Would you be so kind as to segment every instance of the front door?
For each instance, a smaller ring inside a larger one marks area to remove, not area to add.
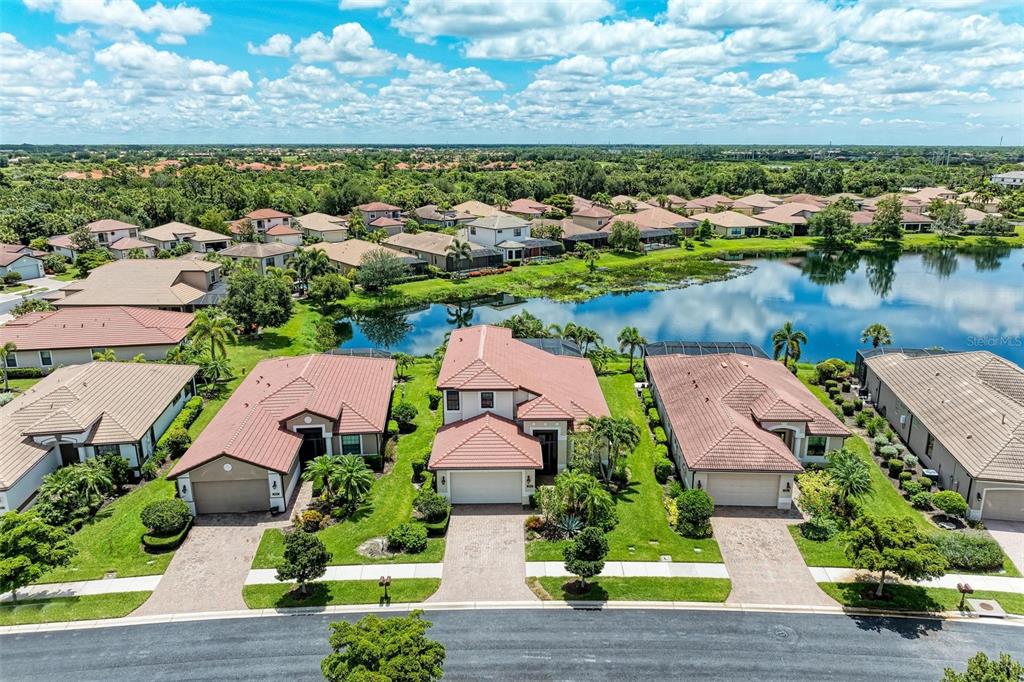
[[[557,473],[558,461],[558,431],[552,430],[544,430],[540,431],[534,431],[532,435],[538,439],[541,444],[543,468],[541,473],[547,475]]]
[[[304,438],[300,450],[300,461],[304,464],[310,460],[326,453],[326,443],[321,429],[303,429],[301,428],[296,431]]]
[[[80,459],[77,448],[74,444],[66,443],[61,443],[59,447],[60,451],[61,461],[61,466],[68,466],[80,463]]]

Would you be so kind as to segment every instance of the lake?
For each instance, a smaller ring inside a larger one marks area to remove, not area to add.
[[[615,338],[623,326],[635,325],[648,340],[709,340],[754,342],[771,353],[770,334],[788,319],[809,336],[801,359],[815,361],[837,356],[851,361],[860,344],[860,331],[870,323],[881,322],[890,329],[897,347],[940,347],[951,349],[986,349],[1024,366],[1024,249],[1006,249],[961,255],[949,250],[897,256],[888,254],[828,258],[818,254],[788,259],[743,261],[755,268],[748,274],[727,280],[677,289],[605,295],[582,303],[560,303],[545,299],[495,301],[461,306],[433,305],[425,309],[355,320],[342,347],[382,347],[414,354],[429,354],[456,325],[499,322],[525,309],[548,323],[564,324],[571,321],[596,329],[608,345],[616,346]]]

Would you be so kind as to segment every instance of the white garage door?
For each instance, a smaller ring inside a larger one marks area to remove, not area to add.
[[[982,519],[1005,520],[1024,521],[1024,490],[987,490],[984,495],[984,501]]]
[[[23,280],[33,279],[41,277],[43,273],[42,274],[41,266],[37,263],[29,261],[12,264],[12,270],[19,273]]]
[[[779,476],[774,474],[709,473],[708,491],[717,506],[768,506],[773,507],[777,506]]]
[[[457,471],[451,473],[451,500],[453,504],[471,504],[522,503],[522,477],[519,471],[484,472],[468,471]]]

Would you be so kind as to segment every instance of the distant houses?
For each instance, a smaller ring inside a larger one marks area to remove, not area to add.
[[[9,273],[16,273],[21,280],[29,280],[44,276],[44,268],[42,259],[46,255],[22,245],[0,244],[0,280]]]
[[[215,252],[228,247],[231,242],[230,236],[179,222],[170,222],[147,230],[142,230],[139,234],[140,238],[154,245],[159,249],[169,251],[174,249],[181,244],[188,244],[192,252],[200,253]]]

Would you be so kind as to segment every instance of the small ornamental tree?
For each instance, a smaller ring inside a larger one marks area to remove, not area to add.
[[[968,506],[964,497],[959,493],[955,491],[945,490],[934,494],[931,501],[933,506],[943,512],[948,516],[961,519],[965,518],[968,510]]]
[[[0,593],[10,591],[12,595],[12,600],[16,601],[16,590],[32,583],[49,570],[67,564],[77,551],[70,542],[69,535],[64,529],[47,524],[34,512],[21,513],[12,511],[0,516]]]
[[[604,567],[604,560],[608,552],[608,544],[604,534],[598,527],[586,527],[563,549],[564,566],[568,572],[578,577],[578,582],[581,592],[586,588],[586,580],[600,574]]]
[[[608,242],[610,247],[617,251],[636,252],[643,252],[640,230],[635,223],[624,221],[615,221],[612,225]]]
[[[140,515],[141,522],[153,533],[157,535],[169,535],[180,532],[188,523],[191,517],[190,511],[186,503],[177,497],[153,502],[144,507]]]
[[[711,223],[708,219],[703,219],[695,229],[693,235],[695,239],[703,243],[705,243],[714,237],[715,231]]]
[[[395,405],[392,409],[392,416],[398,424],[401,432],[407,432],[412,430],[418,411],[416,407],[410,402],[406,400],[402,400]]]
[[[962,673],[958,673],[949,667],[945,669],[941,682],[1024,682],[1024,664],[1015,660],[1005,653],[1001,653],[998,659],[991,659],[983,652],[979,652],[969,660],[966,671]]]
[[[317,535],[300,530],[295,530],[285,536],[284,545],[283,562],[278,566],[276,579],[280,581],[294,580],[298,585],[300,594],[304,596],[308,593],[308,584],[325,575],[327,565],[331,558],[331,554]]]
[[[891,572],[907,580],[918,580],[942,577],[947,567],[947,561],[935,545],[929,542],[909,517],[883,517],[872,515],[864,515],[854,520],[848,535],[847,555],[854,567],[881,573],[875,595],[881,598],[884,590],[886,575]]]
[[[331,682],[346,682],[360,680],[364,682],[383,682],[400,680],[404,682],[433,682],[442,678],[446,651],[442,644],[425,636],[432,624],[422,619],[422,610],[414,610],[408,616],[383,619],[375,615],[365,616],[356,623],[342,622],[332,623],[329,642],[333,652],[322,660],[321,669],[325,679]]]
[[[710,520],[714,512],[714,501],[707,492],[701,489],[689,489],[684,491],[677,497],[677,504],[679,512],[679,529],[682,534],[688,537],[699,538],[711,537],[712,531]]]
[[[408,274],[408,268],[396,254],[382,248],[371,251],[364,256],[357,272],[357,280],[367,292],[381,292],[397,282]]]
[[[882,199],[877,203],[877,207],[872,219],[870,230],[873,237],[883,241],[900,242],[903,235],[902,218],[903,210],[902,201],[899,195],[893,194]]]

